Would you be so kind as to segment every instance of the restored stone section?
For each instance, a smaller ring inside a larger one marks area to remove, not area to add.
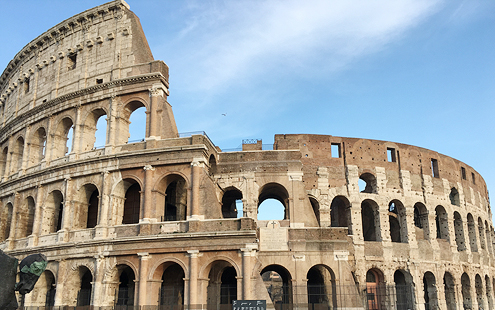
[[[73,16],[34,39],[15,56],[0,78],[0,249],[19,258],[40,251],[49,258],[49,265],[25,305],[38,306],[186,305],[189,309],[228,305],[235,299],[266,299],[270,308],[278,304],[358,309],[379,305],[386,310],[396,307],[453,309],[462,302],[469,308],[493,306],[495,277],[494,232],[487,190],[483,179],[471,166],[433,151],[393,142],[310,134],[276,135],[272,150],[265,150],[261,140],[246,140],[241,151],[223,152],[202,132],[179,135],[168,99],[168,67],[164,62],[153,59],[139,22],[124,1],[116,0]],[[146,110],[146,123],[142,124],[144,141],[129,141],[129,116],[140,108]],[[105,146],[95,145],[96,123],[106,118]],[[258,212],[265,207],[273,211],[270,219],[262,219]]]

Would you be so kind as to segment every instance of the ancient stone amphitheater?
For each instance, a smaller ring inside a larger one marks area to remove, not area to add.
[[[231,309],[232,300],[266,300],[269,309],[494,309],[494,231],[486,186],[482,177],[470,165],[428,149],[391,142],[310,134],[275,135],[274,144],[267,147],[259,141],[244,141],[241,150],[219,150],[205,133],[179,134],[169,102],[168,66],[162,61],[154,60],[138,19],[123,0],[117,0],[78,14],[49,29],[18,52],[0,77],[0,249],[19,258],[32,253],[45,253],[50,263],[31,294],[26,297],[26,306],[43,309],[54,306],[109,309],[143,305],[143,309]],[[146,110],[145,140],[136,142],[128,141],[131,114],[141,106]],[[258,211],[265,201],[276,201],[284,210],[278,219],[258,220]],[[106,143],[100,147],[95,144],[96,123],[106,118]]]

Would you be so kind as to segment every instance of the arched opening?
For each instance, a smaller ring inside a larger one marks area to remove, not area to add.
[[[484,309],[485,307],[484,302],[483,285],[482,280],[479,274],[476,274],[475,279],[475,283],[476,297],[478,305],[479,308]]]
[[[276,310],[286,309],[286,307],[292,305],[292,279],[290,273],[283,267],[279,265],[269,265],[263,269],[260,273],[265,286],[267,290],[271,300]]]
[[[55,299],[54,300],[55,294],[55,278],[52,272],[46,269],[40,276],[34,288],[30,294],[30,305],[34,307],[53,307]]]
[[[101,148],[105,146],[106,138],[106,127],[107,123],[106,118],[106,112],[102,109],[95,109],[88,115],[84,124],[81,135],[82,135],[81,144],[82,142],[81,151],[88,151],[97,148]]]
[[[217,261],[213,262],[208,276],[207,297],[207,310],[220,309],[232,309],[232,301],[237,299],[237,273],[234,267],[225,261]]]
[[[122,224],[135,224],[139,223],[140,215],[141,193],[141,188],[139,184],[135,181],[131,179],[126,179],[128,180],[124,180],[124,185],[126,189],[125,194],[125,199],[123,211]]]
[[[97,224],[99,209],[99,192],[96,186],[92,184],[86,184],[79,189],[77,197],[78,197],[74,204],[75,209],[74,218],[75,220],[73,226],[75,229],[94,228]]]
[[[11,162],[11,172],[14,173],[19,171],[22,169],[22,165],[24,148],[24,139],[20,136],[16,141],[13,152]]]
[[[447,213],[443,207],[439,205],[440,206],[437,206],[435,210],[436,216],[435,218],[436,222],[436,238],[439,239],[443,239],[449,241],[449,237],[448,218]]]
[[[117,296],[116,303],[117,306],[133,306],[134,304],[135,279],[135,275],[133,270],[129,266],[123,265],[118,265],[117,268],[120,273],[119,279],[119,283]]]
[[[463,305],[464,309],[472,309],[471,289],[469,276],[465,273],[463,273],[461,277],[462,293],[463,301]]]
[[[363,235],[364,241],[381,241],[379,216],[378,205],[373,201],[368,199],[361,202],[361,212]]]
[[[62,229],[63,209],[63,196],[61,192],[56,190],[49,194],[45,202],[45,207],[43,212],[42,235],[56,232]]]
[[[386,288],[384,282],[383,273],[379,270],[374,268],[367,271],[366,276],[366,290],[368,310],[385,310],[386,308],[385,301],[386,303]]]
[[[399,242],[407,243],[408,239],[407,224],[407,218],[405,209],[403,205],[400,201],[396,200],[392,200],[389,204],[389,208],[388,216],[389,214],[390,235],[392,242]]]
[[[173,263],[165,269],[161,278],[162,281],[160,289],[160,305],[164,305],[167,306],[167,309],[182,309],[184,304],[184,281],[185,275],[184,271],[181,266],[176,263]]]
[[[485,227],[486,243],[486,248],[489,254],[490,253],[492,252],[492,243],[490,227],[488,224],[488,223],[485,219],[485,224],[484,229]]]
[[[350,222],[351,224],[350,204],[347,198],[340,196],[336,196],[332,201],[330,208],[331,227],[348,227],[348,233],[352,235],[351,227]]]
[[[488,304],[488,309],[493,309],[492,289],[492,287],[488,275],[486,275],[485,278],[485,282],[486,290],[485,288],[487,302]]]
[[[312,207],[313,213],[314,213],[317,220],[319,226],[321,225],[320,218],[320,208],[319,203],[317,199],[313,197],[309,197],[309,200]]]
[[[460,201],[459,194],[456,188],[454,187],[453,187],[450,192],[449,197],[451,204],[456,206],[460,206]]]
[[[414,293],[413,288],[412,277],[407,271],[403,270],[396,270],[394,274],[395,291],[396,299],[396,304],[397,310],[403,310],[414,309]]]
[[[461,218],[460,214],[456,211],[455,213],[454,211],[454,218],[455,238],[456,242],[458,251],[465,251],[466,247],[464,235],[462,218]]]
[[[92,291],[92,287],[93,277],[91,271],[87,268],[83,266],[79,268],[79,273],[81,277],[80,284],[80,288],[77,297],[77,306],[86,306],[91,305]]]
[[[484,227],[482,219],[479,216],[478,221],[478,228],[480,243],[481,249],[485,249],[485,242]]]
[[[5,174],[7,167],[8,149],[8,147],[6,147],[3,149],[2,156],[0,161],[1,167],[1,177],[5,176]]]
[[[222,198],[222,212],[223,218],[237,218],[239,214],[239,209],[238,211],[237,207],[240,203],[242,207],[242,200],[243,196],[241,191],[232,187],[226,189]],[[240,216],[242,216],[242,210],[240,210]]]
[[[307,289],[309,309],[331,309],[337,307],[337,298],[336,289],[335,276],[332,270],[326,266],[320,265],[315,265],[307,272]]]
[[[70,118],[66,117],[59,123],[55,132],[53,136],[53,146],[52,150],[53,158],[57,158],[62,157],[66,154],[70,152],[72,147],[72,140],[73,132],[72,128],[73,124],[72,120]]]
[[[468,213],[467,217],[468,231],[470,247],[471,252],[477,252],[478,250],[477,246],[476,231],[475,224],[473,216],[469,213]]]
[[[46,142],[46,132],[45,128],[41,127],[33,134],[30,145],[29,158],[29,166],[33,166],[38,164],[45,158]]]
[[[1,220],[2,222],[2,240],[7,240],[10,236],[11,225],[13,214],[13,206],[11,203],[7,203],[5,207],[4,208]]]
[[[187,214],[187,193],[186,182],[182,177],[178,176],[167,186],[165,200],[165,206],[164,211],[165,221],[181,221],[186,220]]]
[[[447,310],[456,310],[456,306],[455,289],[455,284],[453,276],[448,272],[445,272],[443,279],[444,285],[445,303],[446,301]]]
[[[359,189],[361,193],[369,193],[378,194],[377,183],[376,177],[373,174],[369,173],[364,173],[358,178],[363,181],[361,182],[357,185],[361,185]]]
[[[128,105],[127,105],[126,109],[131,109],[129,116],[128,131],[128,135],[129,137],[127,143],[131,143],[136,142],[143,141],[146,136],[146,130],[147,126],[143,126],[143,124],[147,124],[146,115],[146,109],[142,103],[138,102],[134,102]]]
[[[424,302],[425,309],[437,309],[438,305],[438,300],[437,293],[435,276],[430,272],[426,272],[424,275],[423,280],[424,300],[425,304]]]
[[[286,189],[282,185],[275,183],[267,183],[260,189],[260,193],[258,199],[258,220],[282,220],[289,219],[289,195]]]
[[[32,234],[33,230],[35,211],[35,203],[34,198],[30,196],[25,199],[23,204],[18,213],[18,218],[16,226],[17,226],[17,232],[16,234],[18,238],[23,238],[28,236]]]

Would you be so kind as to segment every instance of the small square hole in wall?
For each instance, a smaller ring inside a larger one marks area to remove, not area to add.
[[[396,153],[395,148],[387,148],[387,156],[388,162],[396,162]]]
[[[340,158],[341,156],[341,152],[340,143],[332,143],[331,146],[331,157],[334,158]]]
[[[103,79],[96,79],[96,84],[102,84],[103,83]]]

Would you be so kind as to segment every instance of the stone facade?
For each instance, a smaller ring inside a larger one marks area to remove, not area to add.
[[[116,0],[71,17],[36,38],[17,54],[0,77],[0,248],[18,259],[33,253],[44,253],[50,261],[34,291],[26,299],[26,306],[64,306],[91,305],[110,308],[116,305],[184,305],[189,308],[227,309],[233,299],[266,299],[270,309],[286,304],[303,308],[316,304],[338,309],[490,309],[494,308],[495,265],[495,237],[485,180],[471,167],[450,157],[423,148],[391,142],[320,135],[277,135],[269,151],[258,141],[245,142],[241,151],[222,151],[203,133],[179,135],[168,97],[168,67],[164,62],[154,60],[139,22],[124,1]],[[140,107],[146,108],[145,141],[129,142],[129,116]],[[258,208],[266,200],[276,200],[285,209],[282,218],[273,221],[257,220]],[[102,117],[107,119],[105,146],[95,147],[96,123]],[[67,142],[72,132],[70,151]],[[242,204],[242,217],[237,214]]]

